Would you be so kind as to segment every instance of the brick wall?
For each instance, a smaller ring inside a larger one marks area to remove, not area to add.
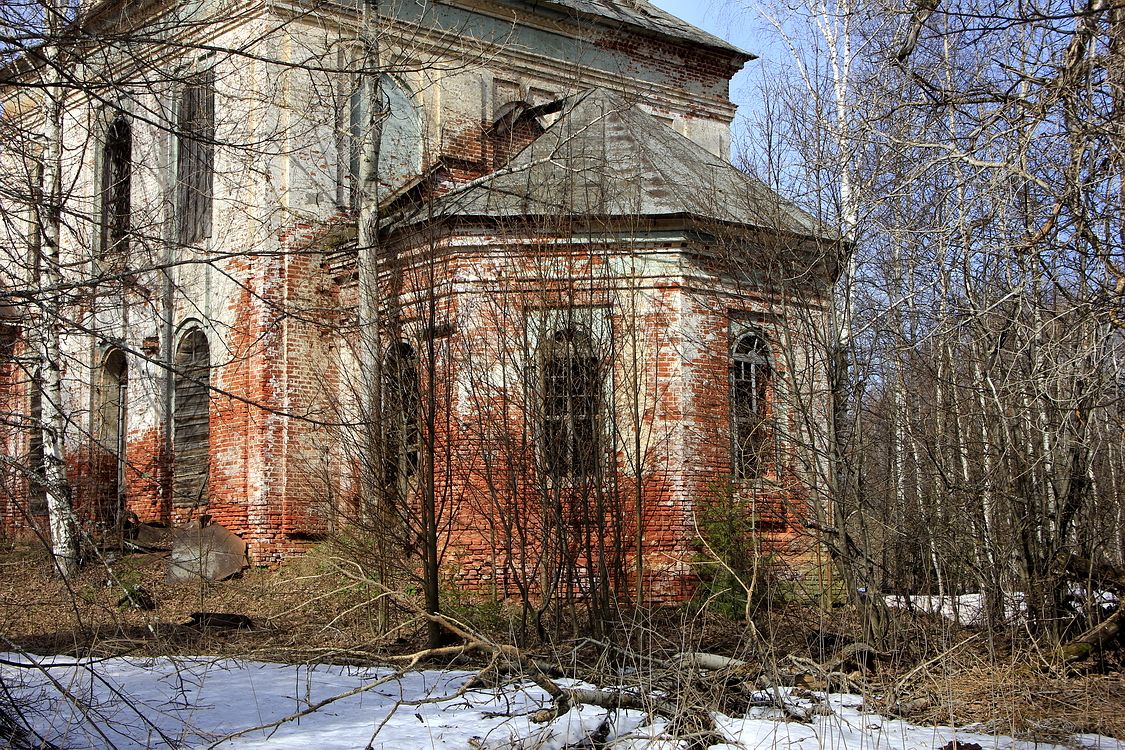
[[[447,238],[427,266],[426,285],[403,284],[396,292],[403,301],[406,337],[425,326],[409,324],[411,312],[432,294],[441,320],[453,320],[454,335],[442,343],[442,360],[434,365],[444,377],[436,402],[436,494],[443,499],[447,577],[462,586],[513,597],[522,589],[538,590],[546,579],[557,586],[582,586],[558,570],[560,558],[572,575],[602,564],[614,572],[616,587],[625,594],[635,590],[636,555],[642,555],[647,600],[677,600],[693,591],[693,564],[698,556],[696,509],[735,495],[759,521],[768,547],[783,549],[794,543],[806,499],[786,447],[759,479],[733,482],[731,476],[729,376],[732,326],[749,319],[768,332],[779,320],[779,298],[766,290],[730,289],[714,278],[709,289],[686,283],[681,263],[691,250],[686,244],[577,246],[509,234]],[[565,486],[546,476],[537,437],[536,361],[527,338],[529,315],[566,308],[607,310],[611,332],[607,393],[608,413],[606,470],[595,486]],[[780,383],[788,378],[783,361],[774,374]],[[409,268],[400,278],[414,278]],[[588,532],[597,544],[589,548]]]

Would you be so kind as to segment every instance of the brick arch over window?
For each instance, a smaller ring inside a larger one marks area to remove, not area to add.
[[[210,355],[206,334],[199,328],[193,328],[182,336],[175,352],[173,439],[174,456],[173,503],[181,507],[206,504],[210,445],[209,415]]]
[[[384,446],[385,474],[387,485],[404,493],[410,480],[418,473],[420,453],[420,392],[417,354],[412,346],[404,341],[391,346],[384,360],[382,383],[382,415]]]
[[[546,470],[551,477],[576,479],[595,477],[600,471],[604,439],[601,409],[604,386],[603,366],[592,337],[584,328],[568,326],[551,332],[540,345],[540,362],[542,382],[542,451]]]
[[[544,119],[539,115],[546,109],[553,109],[553,107],[536,107],[526,100],[514,100],[497,107],[495,121],[487,133],[492,149],[492,166],[496,169],[507,165],[513,157],[545,132]]]
[[[772,370],[770,353],[765,339],[758,332],[747,332],[736,338],[732,351],[731,387],[732,417],[733,467],[735,478],[748,479],[759,477],[768,464],[771,433],[769,421],[769,399]]]
[[[108,270],[119,271],[127,259],[131,208],[132,166],[132,129],[128,117],[119,114],[110,124],[106,132],[102,151],[101,194],[101,227],[100,256]]]

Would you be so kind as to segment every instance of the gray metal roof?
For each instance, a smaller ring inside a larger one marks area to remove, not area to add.
[[[700,220],[780,230],[806,236],[826,234],[816,220],[728,162],[702,148],[659,119],[640,110],[615,93],[596,88],[567,99],[558,120],[504,168],[438,200],[424,212],[429,216],[494,218],[551,217],[636,217],[687,216]]]
[[[640,28],[653,34],[685,40],[711,47],[730,51],[751,60],[754,56],[720,38],[702,30],[683,20],[653,5],[646,0],[545,0],[542,4],[559,6],[584,14],[610,20]]]

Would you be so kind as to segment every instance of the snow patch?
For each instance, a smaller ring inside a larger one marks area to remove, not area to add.
[[[559,750],[581,746],[596,735],[612,750],[680,750],[688,744],[668,737],[667,722],[638,711],[577,707],[545,725],[533,722],[530,715],[551,704],[548,695],[528,682],[495,689],[467,689],[472,673],[461,671],[419,671],[400,675],[389,669],[312,665],[292,665],[204,658],[114,659],[77,661],[61,657],[35,658],[6,654],[0,677],[34,726],[46,739],[68,748],[139,750],[143,748],[315,750]],[[784,691],[786,701],[806,709],[823,702],[809,723],[787,721],[770,709],[755,709],[745,717],[714,716],[725,741],[709,750],[757,750],[767,748],[802,750],[934,750],[952,741],[973,742],[991,750],[1052,750],[1056,747],[947,727],[923,727],[865,712],[860,696],[835,694],[808,697]],[[1072,743],[1094,750],[1125,750],[1116,739],[1091,735],[1075,736]],[[336,696],[340,696],[312,713],[298,715]]]

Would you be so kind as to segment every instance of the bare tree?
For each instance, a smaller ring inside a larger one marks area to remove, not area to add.
[[[783,189],[809,205],[819,198],[846,229],[852,256],[841,277],[842,321],[854,355],[834,393],[839,415],[834,463],[852,466],[828,493],[839,512],[825,539],[831,548],[849,534],[855,546],[838,557],[856,586],[876,590],[931,588],[942,594],[981,592],[999,626],[1006,592],[1022,591],[1039,631],[1059,637],[1068,621],[1066,576],[1059,561],[1088,549],[1116,560],[1120,534],[1103,524],[1119,515],[1116,459],[1107,450],[1118,386],[1117,271],[1120,225],[1114,106],[1120,57],[1114,12],[1107,6],[1058,4],[1023,12],[1003,23],[987,8],[853,6],[833,9],[815,6],[775,24],[791,41],[796,73],[767,90],[787,103],[771,111],[785,157]]]

